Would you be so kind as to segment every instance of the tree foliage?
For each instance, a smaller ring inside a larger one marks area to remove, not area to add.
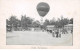
[[[73,24],[73,18],[70,19],[70,24]]]
[[[25,28],[33,26],[32,25],[33,19],[32,19],[28,17],[25,16],[27,15],[21,17],[21,24],[22,28]]]
[[[34,21],[32,18],[28,17],[25,16],[27,15],[21,16],[21,20],[17,19],[15,15],[14,17],[13,15],[8,19],[6,19],[6,25],[10,25],[17,28],[18,27],[22,27],[23,29],[27,29],[29,27],[41,27],[46,28],[47,25],[55,25],[55,27],[60,28],[64,27],[64,25],[71,24],[73,24],[73,18],[70,19],[70,20],[67,18],[63,18],[63,16],[60,16],[62,17],[57,19],[59,20],[55,20],[54,16],[53,19],[50,20],[46,19],[43,24],[43,26],[41,26],[41,24],[38,20]]]

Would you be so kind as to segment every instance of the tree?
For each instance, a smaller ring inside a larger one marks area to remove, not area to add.
[[[49,25],[50,23],[48,19],[47,18],[43,24],[45,26]]]
[[[41,27],[41,29],[46,29],[46,26],[49,25],[50,25],[50,23],[48,19],[47,18]]]
[[[16,29],[17,31],[17,28],[21,26],[20,21],[20,20],[16,18],[17,17],[12,15],[9,19],[9,23],[15,31]]]
[[[28,27],[32,27],[32,25],[33,19],[32,19],[28,17],[27,18],[25,14],[24,16],[21,17],[21,26],[23,29],[27,29]]]
[[[40,22],[37,20],[38,21],[34,21],[32,25],[34,26],[32,27],[40,27]]]
[[[18,24],[15,24],[19,27],[21,27],[21,21],[18,19],[16,19],[16,23]]]
[[[58,18],[58,19],[55,23],[55,27],[57,28],[61,28],[62,26],[62,24],[60,23],[62,23],[60,18]]]
[[[56,27],[61,28],[62,26],[63,28],[65,24],[66,26],[69,22],[69,19],[61,17],[61,19],[57,18],[59,19],[55,22]]]
[[[25,24],[24,19],[26,18],[23,16],[21,16],[21,26],[24,30]]]
[[[69,24],[73,24],[73,17],[72,19],[71,17],[70,22]]]
[[[16,26],[17,22],[16,16],[11,16],[9,20],[10,20],[11,25]]]
[[[6,19],[6,25],[9,25],[10,24],[8,19]]]
[[[60,21],[60,22],[62,26],[63,28],[65,24],[66,26],[69,22],[69,19],[65,18]]]
[[[55,25],[55,19],[54,16],[52,20],[50,20],[50,25]]]

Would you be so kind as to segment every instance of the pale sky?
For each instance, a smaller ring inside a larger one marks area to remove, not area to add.
[[[38,13],[36,8],[37,4],[41,2],[45,2],[49,4],[50,8],[50,9],[47,15],[43,17],[45,18],[42,19],[46,20],[44,19],[52,19],[54,16],[55,19],[60,18],[63,14],[63,17],[67,18],[68,16],[69,19],[74,17],[78,10],[79,10],[79,6],[80,0],[0,0],[0,16],[4,18],[5,17],[7,19],[12,15],[18,16],[17,17],[19,20],[21,17],[21,15],[26,15],[28,17],[34,18],[36,20],[40,20],[41,18]]]

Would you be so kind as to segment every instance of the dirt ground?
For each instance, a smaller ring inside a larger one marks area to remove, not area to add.
[[[15,31],[11,32],[7,32],[6,37],[6,44],[9,45],[39,45],[52,46],[56,45],[57,46],[71,46],[72,44],[72,34],[61,34],[61,39],[60,37],[58,38],[52,36],[52,34],[46,32],[38,31],[39,32],[35,31]]]

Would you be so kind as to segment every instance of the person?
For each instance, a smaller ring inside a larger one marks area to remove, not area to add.
[[[49,30],[50,33],[52,33],[52,30]]]
[[[58,38],[59,32],[57,29],[56,34],[57,39]]]
[[[73,30],[71,30],[71,33],[73,33]]]
[[[54,33],[56,32],[52,31],[52,36],[55,37]]]

